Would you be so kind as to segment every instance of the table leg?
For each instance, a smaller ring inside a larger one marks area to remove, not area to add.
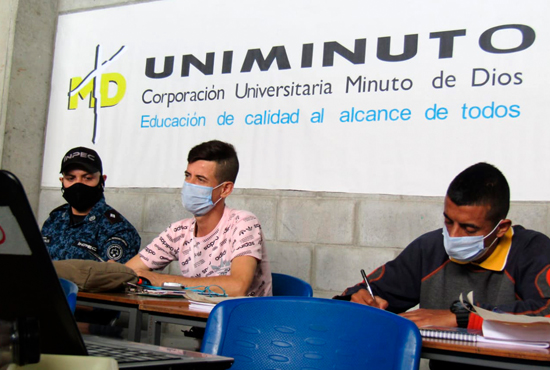
[[[179,325],[194,326],[204,328],[206,327],[206,319],[194,319],[184,318],[180,316],[174,315],[156,315],[149,312],[148,331],[148,335],[149,343],[152,343],[156,345],[160,345],[162,328],[161,325],[163,322],[168,323]]]
[[[78,299],[77,300],[77,305],[85,306],[95,308],[99,308],[116,311],[123,312],[128,312],[129,316],[128,340],[131,341],[139,342],[141,338],[141,334],[142,312],[136,307],[131,307],[114,304],[111,303],[107,304],[96,302],[90,302]]]

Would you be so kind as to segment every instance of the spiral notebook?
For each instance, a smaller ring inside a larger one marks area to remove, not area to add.
[[[428,326],[420,328],[421,337],[426,338],[441,339],[477,342],[479,337],[483,335],[481,330],[463,328],[455,327],[433,326]]]
[[[453,340],[471,342],[487,343],[501,345],[521,346],[535,348],[550,348],[550,343],[546,342],[512,340],[508,340],[489,338],[483,336],[482,330],[455,327],[433,326],[426,326],[419,329],[421,336],[428,339],[436,339]]]

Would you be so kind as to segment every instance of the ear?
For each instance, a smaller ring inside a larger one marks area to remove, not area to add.
[[[221,198],[225,198],[229,196],[232,192],[234,188],[234,184],[235,183],[227,181],[229,182],[225,182],[221,187],[221,191],[220,196]]]
[[[504,219],[506,220],[501,221],[497,229],[497,233],[496,234],[497,238],[500,238],[504,236],[505,234],[510,228],[512,224],[512,221],[508,219]]]
[[[107,175],[103,175],[102,178],[103,176],[103,183],[105,184],[107,177]]]

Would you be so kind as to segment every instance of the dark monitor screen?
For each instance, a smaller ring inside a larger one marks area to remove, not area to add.
[[[77,355],[87,355],[85,346],[44,243],[38,226],[21,183],[14,175],[4,170],[0,170],[0,274],[1,288],[0,319],[10,321],[20,318],[35,318],[39,321],[41,353]]]

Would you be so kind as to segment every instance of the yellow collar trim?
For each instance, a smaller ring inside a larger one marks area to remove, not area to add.
[[[510,227],[503,237],[499,240],[499,243],[491,255],[481,263],[470,262],[474,265],[476,265],[488,270],[497,271],[502,271],[505,267],[512,243],[512,239],[514,232],[512,227]],[[457,261],[453,258],[449,258],[454,262],[460,264],[466,264],[466,263]]]
[[[512,243],[513,232],[513,228],[511,227],[500,240],[499,243],[493,252],[489,257],[479,264],[473,263],[485,269],[495,271],[502,271],[505,267]]]

